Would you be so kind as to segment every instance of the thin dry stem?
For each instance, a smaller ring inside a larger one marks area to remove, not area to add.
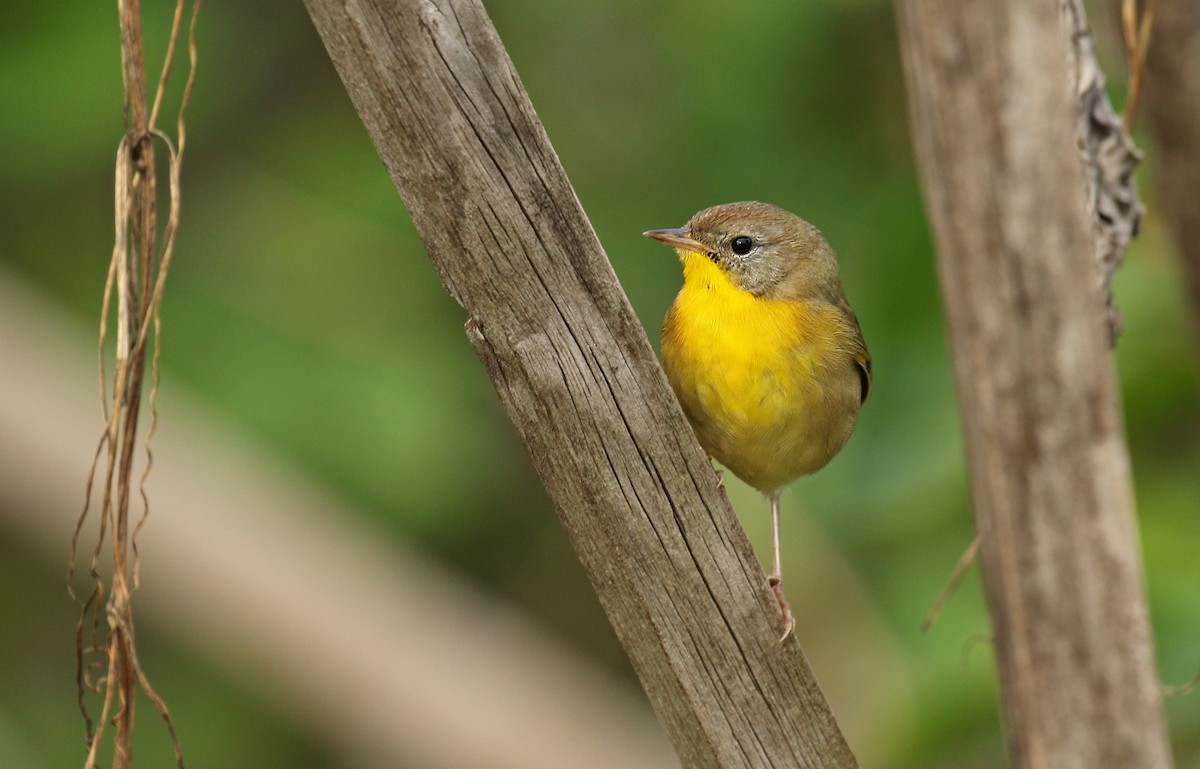
[[[1187,682],[1181,685],[1173,686],[1162,686],[1163,697],[1172,698],[1188,695],[1200,687],[1200,671]]]
[[[98,721],[98,726],[94,734],[89,736],[88,752],[85,763],[85,769],[95,769],[98,749],[105,727],[108,722],[116,687],[109,685],[105,685],[104,700]],[[109,681],[113,680],[116,657],[110,654],[108,673],[105,680]]]
[[[957,589],[977,555],[980,544],[980,539],[977,534],[959,559],[951,576],[928,613],[921,627],[922,633],[928,633],[937,619],[944,605]]]
[[[184,2],[177,2],[175,9],[168,46],[161,71],[153,105],[148,122],[148,126],[152,127],[157,123],[157,119],[173,64],[178,38],[180,33],[184,10]],[[186,92],[184,101],[186,105]],[[191,73],[194,74],[194,66]],[[194,56],[192,61],[194,65]]]
[[[1139,15],[1137,0],[1122,0],[1122,29],[1129,70],[1127,97],[1125,108],[1122,117],[1122,123],[1126,132],[1132,132],[1135,125],[1143,87],[1146,61],[1154,14],[1154,0],[1144,0]]]
[[[186,0],[177,0],[172,31],[152,107],[148,110],[139,0],[119,0],[122,72],[125,95],[126,132],[117,149],[114,191],[115,231],[113,253],[104,289],[99,336],[100,393],[104,427],[86,477],[85,500],[71,542],[67,584],[73,598],[77,548],[89,514],[99,461],[105,462],[98,530],[87,569],[93,586],[82,603],[76,634],[76,675],[79,704],[85,720],[88,748],[85,767],[96,767],[100,741],[108,725],[114,726],[113,767],[132,767],[137,691],[140,687],[168,726],[179,768],[185,767],[177,732],[162,697],[154,690],[138,661],[131,600],[139,587],[139,558],[136,538],[150,511],[146,484],[154,461],[150,443],[156,431],[162,300],[180,217],[180,172],[185,134],[184,113],[192,93],[197,59],[195,34],[200,2],[193,0],[188,42],[190,68],[177,117],[178,148],[155,124],[164,98],[182,26]],[[147,464],[137,484],[144,510],[130,532],[129,515],[132,470],[138,444],[139,416],[151,325],[154,330],[151,356],[150,423],[143,441]],[[168,151],[169,216],[161,237],[157,234],[157,176],[154,145],[156,138]],[[113,301],[116,305],[116,345],[112,389],[109,395],[105,359]],[[103,689],[103,704],[96,722],[87,708],[88,693]],[[107,588],[101,569],[101,557],[107,546],[111,554],[111,588]],[[102,654],[108,671],[101,679],[92,680],[101,663],[97,656]],[[100,625],[102,613],[108,625],[102,642]]]

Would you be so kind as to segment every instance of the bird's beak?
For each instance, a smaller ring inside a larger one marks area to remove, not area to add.
[[[645,231],[643,235],[679,249],[699,253],[707,253],[707,247],[690,236],[690,230],[686,228],[670,228]]]

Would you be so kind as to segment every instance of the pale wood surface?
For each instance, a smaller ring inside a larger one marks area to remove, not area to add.
[[[1048,0],[896,1],[915,143],[937,247],[966,435],[984,582],[993,623],[1005,721],[1014,766],[1024,769],[1162,769],[1171,765],[1154,662],[1127,457],[1108,342],[1103,299],[1097,285],[1069,59],[1059,3]]]
[[[643,330],[633,314],[486,14],[476,0],[306,1],[306,6],[448,290],[469,314],[467,330],[548,491],[612,623],[685,767],[850,767],[857,766],[795,640],[779,645],[780,617],[761,568],[666,382]]]

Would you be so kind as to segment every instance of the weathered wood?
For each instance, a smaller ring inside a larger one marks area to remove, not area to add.
[[[981,564],[994,631],[1004,714],[1014,766],[1024,769],[1163,769],[1171,764],[1153,658],[1126,450],[1108,344],[1103,300],[1094,277],[1093,245],[1076,124],[1076,106],[1059,3],[1054,0],[896,0],[915,144],[936,241],[966,434],[976,526],[981,537]]]
[[[1144,211],[1133,176],[1142,158],[1109,100],[1104,75],[1095,53],[1095,45],[1082,0],[1062,0],[1063,20],[1070,43],[1067,47],[1077,99],[1077,129],[1085,159],[1084,168],[1096,264],[1096,278],[1102,290],[1113,345],[1123,329],[1123,322],[1112,293],[1112,280],[1123,259],[1126,249],[1139,230]]]
[[[685,767],[851,767],[856,766],[797,644],[779,645],[780,617],[763,572],[694,438],[489,20],[478,0],[306,0],[306,6],[448,290],[470,315],[466,330],[487,369],[662,722]]]

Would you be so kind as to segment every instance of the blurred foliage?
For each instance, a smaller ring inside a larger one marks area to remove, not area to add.
[[[705,205],[753,197],[799,212],[823,229],[842,257],[845,283],[875,357],[876,387],[851,444],[827,470],[797,485],[786,504],[803,507],[863,582],[913,688],[902,719],[912,727],[883,750],[866,734],[850,734],[855,749],[889,767],[1001,767],[1004,761],[981,590],[972,574],[930,637],[918,634],[921,619],[971,537],[965,469],[931,247],[908,141],[902,82],[890,7],[884,0],[742,3],[732,0],[580,3],[515,0],[488,8],[651,340],[681,278],[671,254],[638,234],[646,228],[676,226]],[[485,587],[538,615],[568,642],[624,672],[624,658],[460,327],[466,316],[444,292],[299,2],[209,3],[201,16],[199,77],[189,114],[182,228],[164,307],[163,378],[199,392],[378,517],[396,537],[416,541]],[[112,238],[112,159],[122,126],[115,6],[71,0],[64,4],[14,4],[0,27],[0,143],[7,149],[0,169],[1,263],[71,308],[83,329],[95,326]],[[1194,344],[1167,233],[1155,210],[1152,174],[1143,172],[1150,214],[1115,287],[1128,327],[1118,350],[1162,676],[1167,684],[1186,681],[1200,665],[1200,583],[1196,573],[1200,490],[1200,405]],[[71,765],[82,757],[82,724],[75,710],[71,666],[74,611],[63,594],[59,565],[29,561],[19,543],[1,542],[0,756],[29,768]],[[156,634],[152,618],[143,636],[144,661],[173,710],[192,766],[321,766],[331,758],[256,695],[251,682],[224,678]],[[1180,767],[1200,767],[1200,695],[1167,703]],[[770,541],[764,505],[732,479],[731,492],[760,554]],[[147,7],[148,60],[157,62],[169,23],[168,8]],[[150,755],[158,738],[148,722],[141,732]],[[792,537],[784,549],[801,557],[805,544]]]

